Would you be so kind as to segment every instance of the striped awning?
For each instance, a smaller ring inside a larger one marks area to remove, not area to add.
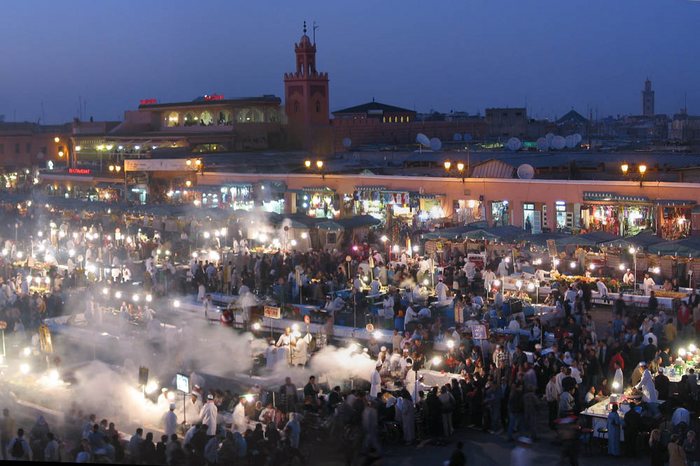
[[[383,186],[355,186],[355,190],[358,191],[385,191],[387,187]]]
[[[697,202],[693,200],[673,200],[657,199],[655,202],[656,205],[661,206],[666,206],[670,207],[675,206],[693,206],[697,204]]]
[[[583,197],[584,201],[609,202],[637,202],[646,203],[650,202],[649,198],[645,196],[637,196],[621,195],[617,193],[611,192],[596,192],[584,191]]]

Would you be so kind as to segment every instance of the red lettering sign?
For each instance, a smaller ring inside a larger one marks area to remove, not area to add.
[[[157,104],[157,99],[141,99],[140,101],[140,105],[150,105]]]
[[[85,168],[69,168],[69,171],[68,169],[69,174],[84,175],[90,175],[91,173],[91,169]]]
[[[224,100],[224,96],[219,94],[214,94],[210,95],[205,95],[204,98],[205,101],[215,101]]]

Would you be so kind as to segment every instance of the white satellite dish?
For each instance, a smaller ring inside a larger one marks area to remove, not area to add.
[[[575,145],[577,146],[582,142],[582,138],[581,134],[577,133],[576,132],[573,136],[575,141]]]
[[[462,134],[460,133],[455,133],[453,136],[453,141],[462,141],[463,139]]]
[[[575,147],[576,145],[575,139],[573,135],[567,135],[565,139],[565,144],[567,148],[571,149]]]
[[[343,146],[346,148],[350,148],[352,143],[351,139],[346,137],[342,141]]]
[[[418,133],[416,140],[417,142],[426,147],[430,147],[430,140],[426,135],[422,133]]]
[[[552,146],[552,140],[554,139],[555,135],[552,133],[547,133],[545,136],[545,138],[547,142],[550,147]]]
[[[541,137],[539,137],[536,143],[538,151],[548,151],[549,149],[549,144],[546,139],[547,138]]]
[[[513,137],[508,140],[508,141],[506,145],[507,148],[512,151],[517,151],[521,148],[522,144],[520,140],[517,138]]]
[[[566,146],[566,141],[564,137],[558,135],[553,138],[551,143],[551,147],[556,150],[561,150],[565,148]]]
[[[523,164],[518,167],[517,171],[517,175],[519,179],[531,179],[534,177],[535,171],[533,167],[529,164]]]
[[[437,151],[441,149],[442,145],[442,143],[440,139],[435,137],[436,138],[431,138],[429,143],[430,147],[433,151]]]

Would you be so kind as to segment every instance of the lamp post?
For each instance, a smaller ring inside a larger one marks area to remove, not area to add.
[[[457,171],[462,182],[463,184],[465,181],[465,164],[461,161],[454,164]],[[451,161],[447,160],[443,164],[445,171],[449,173],[453,165]]]
[[[637,265],[637,260],[636,253],[637,251],[633,246],[629,248],[630,255],[631,253],[633,257],[634,278],[633,281],[633,293],[636,293]]]
[[[640,175],[640,188],[643,187],[643,179],[647,170],[647,166],[644,164],[640,164],[638,167],[638,168]]]
[[[316,160],[313,164],[311,160],[305,160],[304,165],[307,169],[311,169],[313,165],[321,176],[321,178],[325,180],[325,174],[323,171],[324,166],[324,162],[321,160]]]

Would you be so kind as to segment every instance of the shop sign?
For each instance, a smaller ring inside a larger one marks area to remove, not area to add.
[[[157,104],[157,99],[156,99],[150,98],[152,99],[142,99],[139,101],[140,105],[152,105]]]
[[[207,101],[219,101],[224,100],[224,95],[218,94],[214,94],[210,95],[204,95],[204,100]]]
[[[154,171],[197,171],[198,167],[194,164],[187,165],[187,159],[133,159],[124,161],[124,171],[141,171],[145,172]]]
[[[476,324],[478,325],[474,325],[470,326],[471,331],[473,340],[487,340],[488,338],[487,333],[486,326],[482,324]]]
[[[281,319],[281,308],[279,307],[268,306],[264,306],[263,313],[264,317],[267,317],[273,319]]]
[[[92,172],[91,169],[85,168],[69,168],[68,170],[69,174],[82,175],[91,175]]]

